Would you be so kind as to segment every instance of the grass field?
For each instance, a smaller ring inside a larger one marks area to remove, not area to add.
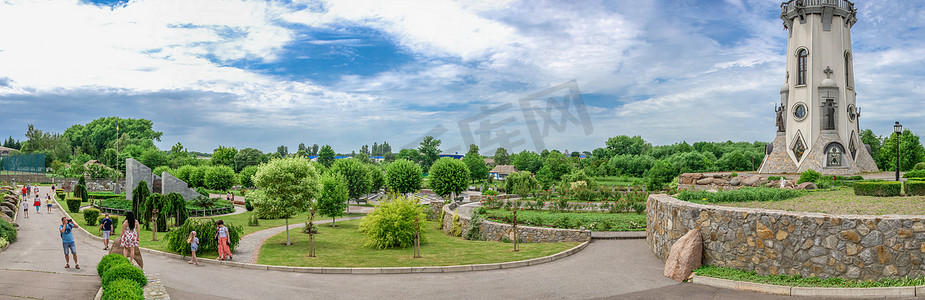
[[[438,224],[434,221],[428,221],[422,234],[428,241],[420,246],[423,258],[413,259],[413,248],[380,250],[364,247],[362,242],[364,235],[357,231],[360,220],[338,222],[336,229],[326,225],[319,226],[319,234],[315,235],[315,252],[317,257],[308,257],[308,235],[302,233],[300,229],[291,230],[290,235],[293,245],[285,246],[286,236],[284,232],[268,239],[261,249],[258,263],[264,264],[306,267],[395,267],[440,266],[494,263],[523,260],[551,255],[579,245],[579,243],[520,243],[520,252],[512,252],[513,244],[500,242],[472,241],[457,237],[451,237],[436,229]]]
[[[790,276],[786,275],[773,276],[769,275],[758,275],[754,272],[750,271],[744,271],[725,267],[703,266],[695,270],[697,275],[709,277],[733,280],[787,286],[810,287],[864,288],[879,287],[916,286],[925,285],[925,277],[916,277],[901,279],[884,279],[877,281],[862,281],[848,280],[837,278],[803,277],[799,275]]]
[[[713,205],[740,207],[761,208],[791,211],[796,211],[839,214],[885,215],[890,214],[925,215],[925,196],[883,197],[861,196],[855,195],[851,188],[840,188],[840,189],[810,192],[806,195],[788,200],[763,202],[756,201],[733,203],[717,203]]]

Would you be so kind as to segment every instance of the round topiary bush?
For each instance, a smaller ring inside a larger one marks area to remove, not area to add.
[[[414,234],[417,229],[415,225],[416,220],[422,222],[417,225],[422,226],[426,216],[422,208],[417,200],[400,196],[390,200],[381,201],[379,206],[371,213],[362,219],[359,231],[365,234],[365,245],[372,248],[381,249],[394,247],[403,248],[412,247],[414,239]],[[424,235],[421,235],[421,243],[425,241]]]
[[[128,279],[116,279],[107,286],[105,286],[101,299],[106,300],[125,300],[127,299],[132,300],[136,299],[141,300],[145,299],[143,288],[135,281]]]
[[[119,279],[128,279],[137,282],[140,286],[144,286],[148,282],[142,270],[130,264],[117,264],[108,268],[102,277],[102,285],[104,289],[112,282]]]
[[[815,182],[816,181],[821,177],[820,173],[814,170],[809,170],[802,172],[799,179],[797,183],[811,182]]]
[[[121,263],[127,264],[131,264],[129,260],[125,257],[120,254],[114,253],[103,256],[98,264],[97,269],[98,274],[101,278],[105,272],[111,267]]]

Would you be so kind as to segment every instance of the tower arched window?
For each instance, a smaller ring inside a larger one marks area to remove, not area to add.
[[[847,86],[849,87],[853,87],[853,79],[851,75],[851,69],[852,65],[851,60],[851,56],[850,52],[845,52],[844,62],[845,64],[844,68],[845,70],[845,81]]]
[[[800,49],[797,55],[798,59],[797,60],[797,85],[805,85],[806,83],[807,60],[808,52],[806,49]]]

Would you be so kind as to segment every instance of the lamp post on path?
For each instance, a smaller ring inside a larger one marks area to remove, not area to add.
[[[897,121],[896,121],[893,128],[894,128],[894,133],[896,133],[896,168],[895,177],[897,182],[900,181],[900,173],[899,160],[900,150],[899,152],[900,144],[900,137],[902,133],[902,125]]]

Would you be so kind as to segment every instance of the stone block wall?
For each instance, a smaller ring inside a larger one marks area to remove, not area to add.
[[[846,279],[875,280],[883,278],[917,277],[925,274],[925,216],[887,216],[837,215],[726,207],[691,203],[660,194],[650,196],[647,201],[647,242],[654,254],[664,261],[672,244],[691,229],[699,228],[703,234],[703,264],[750,270],[762,275],[799,274],[803,276],[838,277]]]
[[[196,198],[201,195],[194,190],[189,188],[187,183],[166,172],[162,172],[162,193],[166,195],[167,194],[174,192],[178,193],[188,200]]]
[[[136,160],[131,158],[126,158],[126,165],[125,194],[127,200],[132,200],[132,192],[137,186],[139,182],[146,181],[149,192],[153,193],[154,181],[154,176],[151,169]]]
[[[571,242],[585,242],[591,240],[591,232],[586,230],[578,230],[538,227],[524,226],[517,226],[518,238],[521,242],[528,243]],[[484,220],[479,227],[482,239],[488,241],[509,241],[513,240],[513,226],[511,225]],[[448,234],[452,226],[453,210],[459,211],[459,221],[463,230],[467,228],[471,220],[470,211],[480,205],[477,203],[467,204],[469,209],[463,209],[464,207],[456,207],[456,204],[452,203],[444,206],[443,231]]]
[[[4,174],[0,176],[0,182],[8,182],[11,184],[15,181],[17,185],[24,185],[28,183],[34,184],[39,183],[47,182],[51,182],[51,178],[47,178],[44,174]]]

